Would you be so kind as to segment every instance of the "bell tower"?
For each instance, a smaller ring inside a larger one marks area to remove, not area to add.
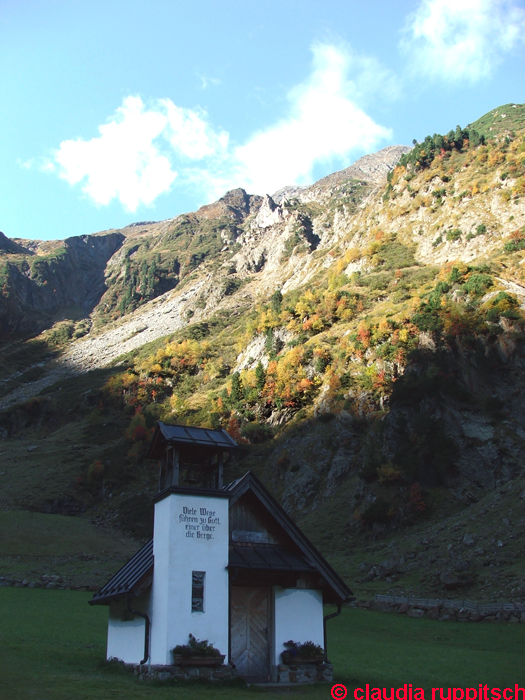
[[[153,548],[154,564],[152,605],[151,664],[172,664],[171,649],[178,644],[187,644],[190,633],[199,639],[207,639],[224,654],[228,654],[229,602],[228,568],[229,544],[229,492],[223,490],[223,467],[238,448],[236,443],[225,431],[166,424],[159,422],[147,456],[159,460],[159,491],[154,500],[155,508]]]
[[[159,474],[159,492],[171,486],[184,486],[214,489],[221,489],[223,485],[223,466],[233,455],[238,448],[237,444],[226,431],[166,424],[159,422],[146,457],[160,461]]]

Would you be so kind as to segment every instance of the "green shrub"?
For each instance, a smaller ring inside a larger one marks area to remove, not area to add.
[[[514,252],[525,249],[525,238],[517,238],[504,244],[504,252],[509,253]]]
[[[224,281],[222,288],[222,294],[225,296],[229,296],[233,294],[240,288],[242,284],[242,280],[235,278],[231,278]]]
[[[466,282],[463,287],[468,293],[472,295],[479,296],[485,293],[485,291],[493,285],[493,281],[491,276],[487,274],[471,274]]]
[[[500,291],[498,294],[488,301],[487,305],[496,310],[501,311],[506,311],[518,308],[520,304],[518,300],[515,296],[508,293],[504,291]]]
[[[382,245],[378,252],[383,260],[382,266],[387,270],[395,270],[417,265],[417,261],[414,257],[414,248],[408,246],[396,241],[392,241]]]
[[[393,516],[392,505],[389,501],[382,497],[377,497],[375,501],[370,504],[360,513],[360,517],[363,522],[368,525],[371,525],[377,522],[382,523],[388,522]]]
[[[385,272],[379,273],[374,273],[367,275],[363,275],[358,278],[357,284],[368,287],[371,290],[385,290],[388,286],[392,279],[392,274]]]
[[[322,646],[318,645],[311,641],[308,641],[301,643],[290,640],[282,644],[293,656],[298,656],[306,659],[310,658],[314,658],[325,652]]]
[[[269,441],[273,438],[274,432],[272,427],[263,423],[252,422],[244,424],[241,430],[242,437],[248,440],[252,444],[257,444]]]
[[[298,226],[293,232],[291,236],[286,239],[283,252],[281,258],[281,263],[285,262],[295,253],[307,252],[308,247],[304,238],[300,234],[302,231],[302,227]]]
[[[188,645],[177,645],[172,650],[173,654],[182,656],[183,658],[200,657],[198,656],[207,657],[217,657],[221,656],[220,651],[216,648],[207,640],[197,640],[190,632]]]
[[[479,224],[476,229],[476,235],[483,235],[487,232],[487,228],[485,224]]]
[[[456,241],[460,239],[462,235],[462,231],[459,229],[452,229],[446,232],[446,239],[449,241]]]
[[[345,372],[339,377],[340,381],[341,388],[346,389],[350,388],[354,382],[353,378],[351,374],[347,372]]]

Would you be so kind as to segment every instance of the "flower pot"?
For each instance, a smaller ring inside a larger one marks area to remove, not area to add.
[[[174,665],[178,666],[195,667],[215,667],[222,666],[226,655],[214,656],[213,657],[207,656],[197,656],[183,657],[182,655],[174,654],[173,653]]]
[[[286,665],[318,664],[324,662],[325,658],[324,654],[319,654],[315,656],[311,657],[303,657],[290,651],[285,651],[281,653],[282,663]]]

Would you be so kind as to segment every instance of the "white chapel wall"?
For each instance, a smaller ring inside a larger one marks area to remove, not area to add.
[[[118,600],[111,603],[109,607],[109,614],[107,648],[107,659],[116,658],[127,663],[139,663],[144,657],[145,629],[145,621],[142,617],[135,615],[134,619],[122,620],[127,606],[125,601]],[[146,614],[150,614],[150,590],[132,601],[132,607]]]
[[[273,663],[280,664],[280,653],[285,650],[284,642],[291,640],[302,643],[311,641],[324,647],[323,624],[323,606],[322,591],[307,589],[287,589],[276,587],[274,591],[275,629],[275,658]]]
[[[167,645],[169,618],[167,613],[169,592],[170,544],[170,531],[173,507],[172,495],[156,503],[154,517],[154,542],[153,547],[154,561],[152,589],[152,606],[150,647],[151,663],[158,664],[164,664],[171,663],[171,659],[167,659],[166,649]]]
[[[181,494],[171,494],[156,504],[154,531],[154,561],[151,662],[155,664],[172,664],[171,649],[178,644],[186,644],[190,633],[199,639],[207,639],[224,654],[228,654],[228,583],[229,499],[213,496]],[[204,612],[192,612],[192,571],[205,572],[204,599]]]

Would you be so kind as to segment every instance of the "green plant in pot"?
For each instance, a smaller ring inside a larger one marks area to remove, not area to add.
[[[302,643],[289,640],[283,644],[286,650],[281,653],[282,662],[287,665],[294,664],[305,664],[320,663],[325,660],[325,655],[323,647],[312,642],[308,641]]]
[[[198,640],[190,632],[188,644],[175,646],[172,650],[173,657],[175,665],[186,666],[219,666],[223,664],[225,655],[221,655],[220,651],[207,640]]]

